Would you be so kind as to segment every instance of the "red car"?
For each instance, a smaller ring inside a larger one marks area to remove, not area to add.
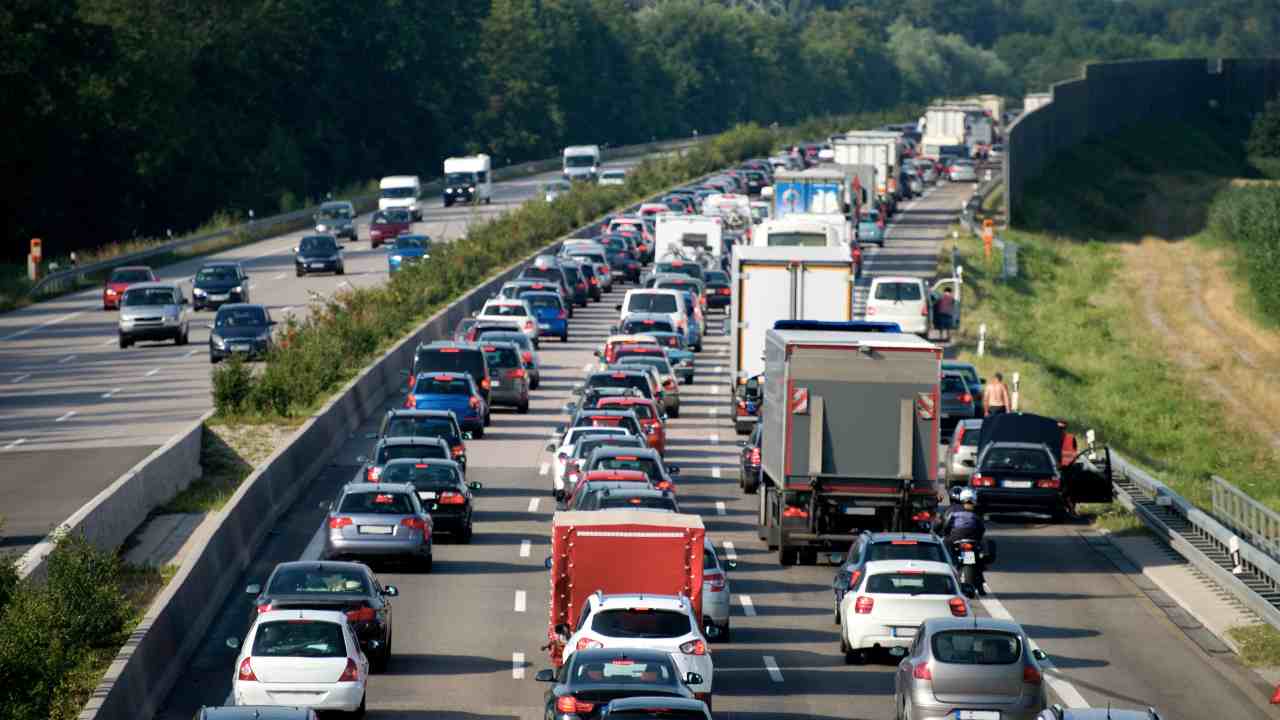
[[[597,408],[604,409],[619,407],[629,409],[635,412],[645,432],[645,443],[661,455],[665,455],[666,430],[657,405],[653,400],[643,397],[613,396],[608,396],[598,399]]]
[[[411,232],[412,216],[408,209],[391,208],[375,213],[370,224],[370,234],[371,248],[375,249],[385,243],[392,243],[398,236]]]
[[[126,288],[132,284],[158,281],[157,277],[152,269],[146,266],[125,266],[114,269],[105,284],[103,291],[103,310],[119,309],[120,300]]]

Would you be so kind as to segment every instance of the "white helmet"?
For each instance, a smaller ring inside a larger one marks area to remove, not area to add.
[[[963,488],[958,495],[959,502],[963,504],[968,503],[974,503],[976,500],[976,493],[971,489],[967,488]]]

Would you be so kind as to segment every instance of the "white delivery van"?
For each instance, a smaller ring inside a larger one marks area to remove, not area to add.
[[[662,314],[667,316],[671,324],[681,334],[685,333],[687,326],[686,322],[687,312],[684,302],[684,293],[673,289],[632,289],[627,291],[622,303],[617,306],[620,311],[620,323],[626,320],[628,315],[635,313]]]
[[[796,220],[788,216],[783,218],[767,220],[756,226],[751,236],[751,247],[762,247],[796,246],[803,247],[840,247],[840,232],[829,222],[825,220],[802,219]]]
[[[705,268],[719,269],[724,250],[723,245],[724,224],[722,218],[694,215],[665,214],[656,216],[655,246],[654,255],[655,260],[682,259],[699,262]]]
[[[492,199],[491,161],[488,155],[480,154],[473,156],[446,158],[443,164],[444,175],[443,203],[447,207],[459,202],[490,204]]]
[[[563,170],[565,178],[571,181],[596,181],[599,176],[601,161],[601,153],[598,145],[586,145],[584,146],[570,146],[563,149]]]
[[[725,222],[731,229],[742,230],[751,224],[752,215],[750,198],[746,195],[740,194],[717,194],[710,194],[704,199],[701,210],[702,214],[708,216],[716,216],[724,218]]]
[[[957,283],[954,278],[944,278],[934,283],[931,288],[922,278],[907,276],[878,276],[873,279],[868,292],[865,311],[865,320],[897,323],[903,332],[927,336],[930,326],[930,292],[941,294],[944,285]]]
[[[397,208],[409,209],[415,220],[422,220],[422,187],[419,177],[415,176],[388,176],[381,179],[379,186],[380,193],[378,210]]]

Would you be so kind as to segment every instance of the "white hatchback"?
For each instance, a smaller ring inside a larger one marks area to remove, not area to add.
[[[609,435],[626,436],[631,434],[626,428],[616,427],[581,426],[568,428],[560,440],[558,445],[554,442],[548,445],[547,449],[554,453],[552,464],[552,492],[566,489],[564,476],[566,463],[572,453],[577,440],[584,435]]]
[[[867,321],[890,322],[897,323],[903,332],[926,335],[929,328],[929,307],[928,288],[922,279],[908,276],[880,276],[872,279],[867,298],[865,316]]]
[[[935,561],[913,560],[884,560],[867,562],[860,582],[844,593],[839,606],[841,625],[840,645],[847,662],[856,663],[861,661],[868,650],[910,647],[923,620],[936,617],[969,617],[971,612],[960,582],[949,564]]]
[[[477,316],[478,320],[514,321],[518,324],[520,331],[525,334],[537,347],[538,343],[539,331],[536,316],[528,301],[520,299],[507,299],[494,299],[487,301]]]
[[[242,644],[237,638],[229,638],[226,644],[239,650],[233,682],[234,705],[302,706],[316,709],[363,713],[365,708],[369,663],[343,613],[332,611],[304,610],[275,610],[257,615]]]
[[[564,656],[566,664],[574,651],[592,648],[640,648],[664,651],[670,653],[681,675],[693,672],[701,676],[704,683],[689,686],[697,698],[711,704],[714,668],[709,645],[701,630],[688,598],[682,596],[625,594],[605,595],[598,591],[587,598],[587,607],[577,628],[568,638],[565,644]]]

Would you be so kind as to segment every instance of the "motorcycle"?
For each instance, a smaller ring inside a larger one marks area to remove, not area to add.
[[[984,594],[984,577],[983,568],[986,562],[983,544],[980,540],[969,538],[963,538],[952,543],[952,554],[959,570],[961,583],[973,586],[979,594]]]

